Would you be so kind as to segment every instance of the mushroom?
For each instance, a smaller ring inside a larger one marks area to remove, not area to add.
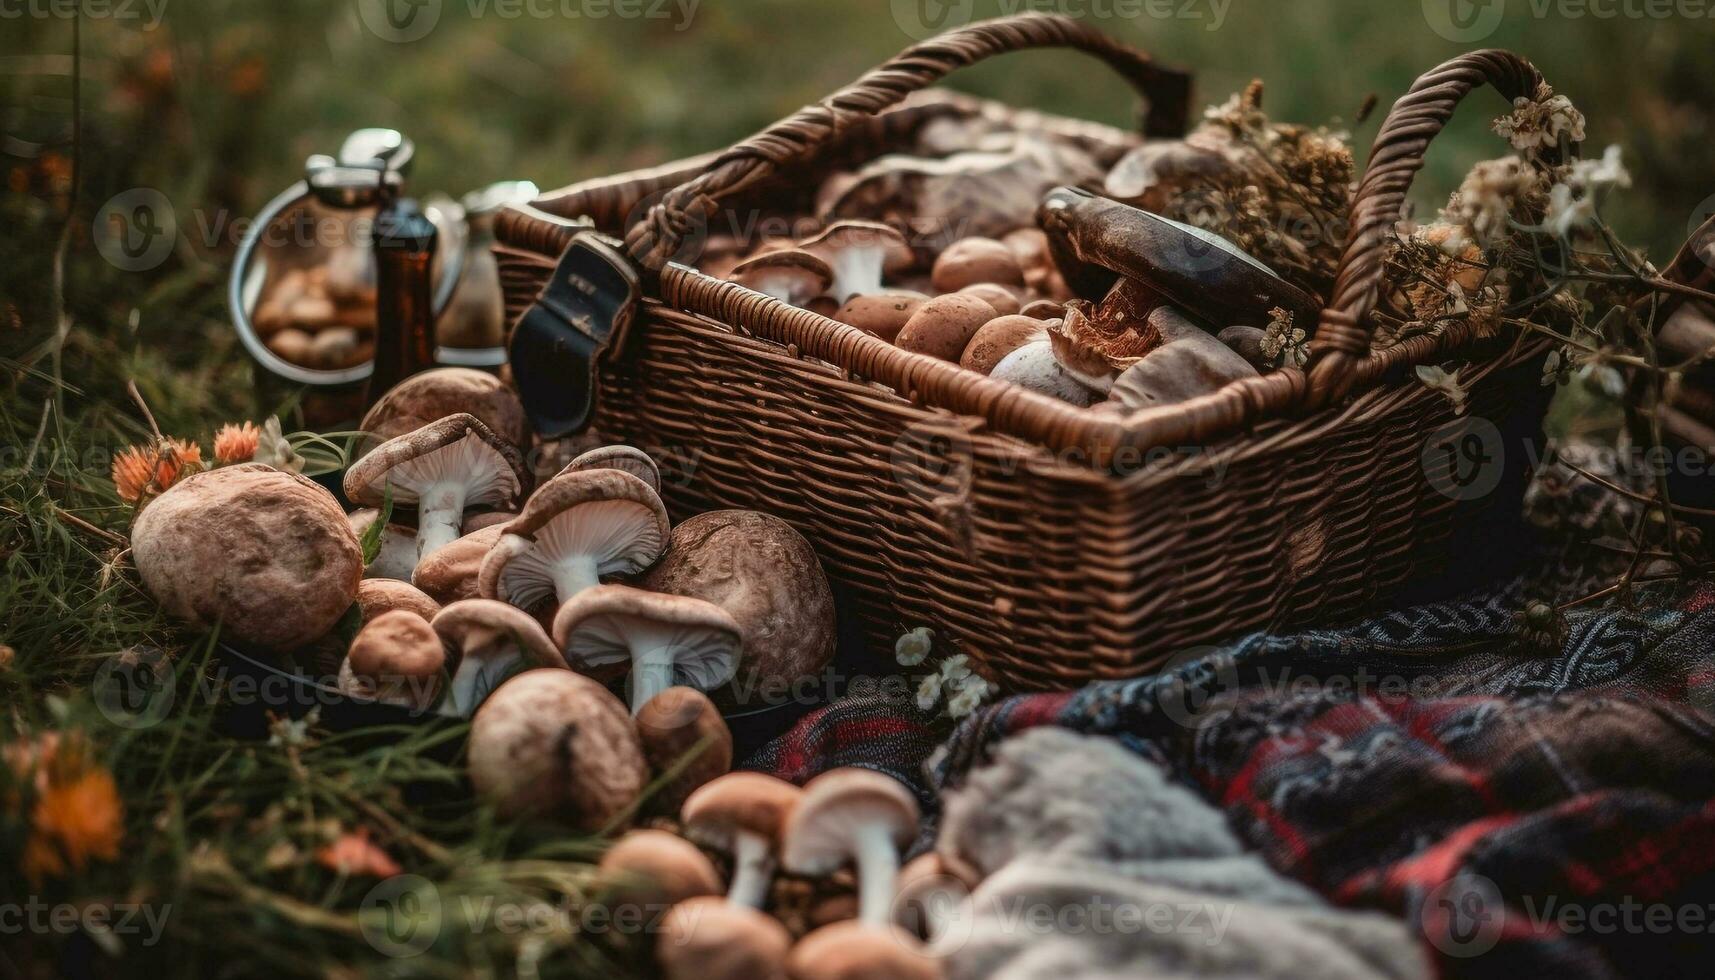
[[[989,374],[1000,361],[1015,350],[1028,343],[1047,339],[1044,321],[1023,315],[998,316],[982,326],[971,339],[960,356],[960,366],[983,374]]]
[[[955,868],[934,851],[919,856],[906,864],[899,872],[892,909],[893,923],[922,939],[932,942],[943,932],[950,921],[969,898],[977,882],[955,872]]]
[[[555,818],[585,833],[599,832],[627,813],[648,782],[647,768],[631,720],[623,705],[598,682],[564,669],[531,669],[508,680],[484,701],[470,725],[467,770],[477,794],[493,803],[504,816],[536,815]]]
[[[131,557],[145,586],[168,614],[203,628],[219,625],[225,640],[264,651],[287,651],[312,642],[331,631],[352,604],[363,570],[361,547],[332,494],[306,478],[257,463],[243,463],[186,476],[148,504],[137,516],[130,533]]]
[[[971,237],[957,240],[941,253],[932,267],[931,282],[937,293],[952,293],[977,284],[1003,284],[1023,287],[1025,283],[1023,271],[1012,249],[1001,241],[984,237]]]
[[[465,535],[438,549],[419,562],[411,574],[412,584],[444,606],[460,600],[478,597],[480,569],[485,558],[498,542],[505,529],[505,525],[492,525]]]
[[[1188,140],[1152,140],[1132,150],[1117,162],[1107,175],[1103,188],[1107,196],[1152,211],[1160,211],[1169,205],[1177,194],[1191,187],[1219,185],[1231,178],[1242,176],[1240,167],[1224,153]],[[1206,134],[1199,134],[1199,139],[1206,139]]]
[[[809,781],[782,834],[782,866],[796,874],[815,877],[831,873],[850,861],[856,864],[859,886],[859,920],[870,926],[883,926],[888,920],[899,863],[897,848],[909,842],[918,829],[919,807],[912,793],[895,779],[870,770],[850,767],[829,770]]]
[[[643,451],[627,445],[612,445],[589,450],[577,456],[564,466],[559,474],[570,473],[596,469],[615,469],[631,474],[649,485],[651,489],[659,493],[661,482],[659,468],[653,459]]]
[[[993,378],[1017,384],[1027,389],[1059,399],[1080,407],[1087,407],[1098,398],[1097,393],[1066,369],[1055,356],[1052,342],[1048,338],[1023,344],[1001,359],[988,374]]]
[[[1087,303],[1076,301],[1067,306],[1064,317],[1046,328],[1057,359],[1080,383],[1105,396],[1119,375],[1161,344],[1162,339],[1148,318],[1146,309],[1140,316],[1116,315],[1115,307],[1106,302],[1094,311],[1096,315],[1086,315]],[[1109,296],[1127,292],[1132,281],[1121,279]]]
[[[831,223],[820,235],[801,244],[801,249],[824,260],[832,271],[832,283],[828,290],[837,302],[844,304],[856,295],[882,292],[884,276],[909,267],[916,257],[902,235],[890,226],[872,221],[847,220]]]
[[[369,578],[360,581],[355,596],[355,600],[360,609],[362,621],[366,623],[385,613],[397,610],[403,610],[429,621],[442,609],[439,603],[407,582],[390,579]]]
[[[325,369],[338,369],[361,363],[369,358],[362,350],[362,340],[357,330],[349,327],[333,326],[319,330],[312,339],[308,354],[310,362]]]
[[[676,905],[662,921],[662,934],[657,944],[657,958],[665,980],[786,980],[785,964],[792,941],[785,927],[771,916],[750,908],[703,896]]]
[[[1051,299],[1037,299],[1025,304],[1020,310],[1020,314],[1040,320],[1051,320],[1063,318],[1067,305],[1063,302]]]
[[[977,296],[989,304],[1001,316],[1016,314],[1021,310],[1021,304],[1017,294],[1007,287],[991,283],[978,283],[964,287],[956,292]]]
[[[1015,259],[1024,273],[1026,284],[1031,285],[1032,276],[1039,277],[1053,268],[1046,234],[1041,229],[1034,227],[1021,227],[1007,233],[1000,239],[1012,252]]]
[[[344,488],[348,497],[359,504],[378,507],[389,492],[394,503],[418,507],[418,561],[459,537],[466,506],[507,506],[517,501],[524,478],[523,464],[516,451],[473,416],[461,413],[449,416],[381,444],[345,472]]]
[[[416,563],[416,529],[410,525],[389,521],[379,533],[379,551],[364,569],[364,577],[409,581]],[[379,517],[379,509],[363,508],[348,514],[348,522],[360,540]]]
[[[900,348],[955,362],[978,330],[997,315],[995,308],[977,296],[966,293],[951,293],[931,299],[918,308],[898,335],[896,343]]]
[[[1239,354],[1215,337],[1202,330],[1172,307],[1161,307],[1150,315],[1150,326],[1159,333],[1164,342],[1118,376],[1108,397],[1129,411],[1175,404],[1216,391],[1234,381],[1257,374],[1257,370]]]
[[[1242,357],[1259,372],[1269,371],[1275,366],[1272,359],[1264,352],[1264,342],[1267,335],[1263,329],[1244,325],[1234,325],[1221,330],[1216,336],[1220,341]]]
[[[775,867],[775,852],[783,828],[804,792],[785,780],[755,772],[732,772],[697,788],[687,799],[679,814],[687,836],[703,845],[731,855],[734,867],[726,899],[732,904],[759,909],[763,907]]]
[[[854,295],[834,314],[834,319],[865,331],[892,343],[912,316],[929,298],[921,293],[899,291]]]
[[[793,947],[787,959],[787,974],[791,980],[939,980],[943,976],[939,961],[927,953],[917,939],[896,926],[875,926],[859,921],[844,921],[820,928],[806,936]]]
[[[291,363],[306,366],[312,364],[312,349],[314,342],[314,337],[306,331],[291,327],[277,330],[265,340],[266,345],[274,354]]]
[[[668,517],[658,494],[645,481],[617,469],[592,469],[556,475],[535,492],[483,560],[478,580],[479,594],[527,608],[551,595],[561,605],[582,590],[596,586],[603,575],[634,575],[654,564],[666,548],[670,529]]]
[[[632,712],[637,715],[652,698],[678,684],[710,691],[729,683],[738,667],[741,627],[731,615],[712,603],[690,597],[652,593],[622,585],[596,585],[580,591],[561,605],[554,619],[553,640],[569,664],[597,668],[609,664],[630,662],[629,684]]]
[[[359,429],[377,443],[417,430],[447,416],[463,413],[473,416],[504,442],[516,447],[527,447],[530,434],[529,424],[521,402],[511,388],[493,374],[469,368],[441,367],[423,371],[408,377],[392,387],[364,414]]]
[[[697,897],[720,895],[721,881],[716,868],[697,847],[682,838],[663,830],[636,830],[628,833],[607,850],[598,865],[599,879],[612,906],[644,908],[672,906]]]
[[[691,687],[674,686],[653,697],[636,713],[635,720],[644,754],[657,778],[677,770],[676,774],[657,789],[652,800],[653,807],[663,812],[677,813],[691,793],[701,786],[729,772],[732,764],[733,739],[730,731],[715,705],[703,692]]]
[[[432,618],[431,625],[443,644],[460,653],[460,658],[450,686],[449,699],[453,712],[463,717],[471,716],[488,692],[496,688],[507,674],[520,666],[566,668],[566,662],[535,618],[513,606],[493,600],[474,598],[451,603]]]
[[[355,637],[341,666],[338,679],[339,690],[348,695],[422,711],[433,705],[440,691],[440,683],[445,664],[445,655],[440,639],[421,616],[405,610],[393,610],[382,614],[365,624]]]
[[[742,631],[745,690],[759,691],[817,676],[834,657],[836,638],[835,608],[829,584],[810,544],[782,519],[752,511],[728,510],[698,514],[674,528],[666,557],[640,582],[642,587],[651,591],[703,599],[721,607],[737,621]],[[730,689],[711,694],[717,705],[735,707],[738,695]]]
[[[1073,188],[1060,187],[1049,193],[1039,212],[1039,220],[1047,231],[1057,264],[1080,295],[1093,300],[1103,298],[1120,275],[1136,281],[1180,308],[1212,323],[1267,326],[1274,308],[1286,308],[1298,323],[1315,323],[1320,311],[1318,301],[1219,235]]]
[[[827,262],[817,255],[801,249],[786,249],[764,252],[734,266],[729,279],[747,288],[763,293],[788,304],[801,307],[814,298],[826,292],[833,281],[834,274]]]

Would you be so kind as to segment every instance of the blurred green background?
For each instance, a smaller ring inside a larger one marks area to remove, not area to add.
[[[546,187],[725,145],[838,87],[911,42],[910,32],[941,15],[953,21],[1023,9],[1061,9],[1199,72],[1198,101],[1220,101],[1254,76],[1267,81],[1267,106],[1278,119],[1346,125],[1371,92],[1385,108],[1419,73],[1462,50],[1494,44],[1525,52],[1589,115],[1592,145],[1622,144],[1637,184],[1610,209],[1616,226],[1660,262],[1684,236],[1693,213],[1715,189],[1715,89],[1708,54],[1715,49],[1715,2],[1689,0],[1057,0],[478,0],[84,0],[83,157],[70,249],[72,313],[87,326],[137,319],[136,338],[159,346],[209,329],[201,288],[218,279],[238,222],[298,175],[306,154],[332,151],[353,127],[380,125],[404,129],[420,147],[413,188],[458,193],[501,178],[529,178]],[[45,326],[45,258],[58,234],[70,168],[71,30],[67,0],[0,0],[0,59],[0,163],[7,171],[3,222],[8,354]],[[1015,54],[955,76],[954,86],[1021,104],[1117,123],[1129,120],[1133,105],[1115,78],[1076,54]],[[159,189],[173,203],[182,235],[174,260],[151,272],[113,275],[88,248],[89,222],[105,199],[135,186]],[[1504,148],[1485,128],[1501,103],[1484,95],[1438,145],[1416,198],[1424,206],[1438,205],[1469,164]],[[389,4],[433,26],[421,39],[399,42],[384,18]],[[1475,24],[1468,43],[1448,39],[1455,16]],[[1353,132],[1363,150],[1380,119],[1380,110]]]

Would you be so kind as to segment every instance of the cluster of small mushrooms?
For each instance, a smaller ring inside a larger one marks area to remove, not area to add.
[[[372,274],[366,267],[364,253],[354,248],[337,249],[330,263],[285,269],[267,285],[254,313],[254,326],[268,348],[279,357],[301,366],[332,370],[353,367],[373,359],[376,321],[376,292]]]

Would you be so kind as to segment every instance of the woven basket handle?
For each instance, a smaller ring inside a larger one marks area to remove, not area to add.
[[[1058,15],[1024,14],[976,23],[914,45],[849,86],[779,122],[721,154],[704,173],[666,194],[648,213],[645,219],[627,232],[626,249],[646,270],[657,271],[673,256],[694,222],[714,213],[720,200],[748,189],[786,167],[809,158],[844,131],[942,79],[951,72],[1001,54],[1035,48],[1069,47],[1099,58],[1130,83],[1148,102],[1144,128],[1149,135],[1181,135],[1190,96],[1190,75],[1155,63],[1147,54],[1116,41],[1077,20]]]
[[[1422,166],[1428,144],[1443,128],[1462,98],[1486,82],[1508,100],[1533,96],[1544,79],[1528,60],[1508,51],[1492,49],[1473,52],[1450,60],[1420,77],[1390,110],[1375,139],[1366,171],[1355,195],[1347,239],[1330,302],[1324,310],[1312,345],[1312,363],[1309,370],[1308,399],[1313,408],[1340,400],[1359,380],[1360,365],[1370,356],[1373,327],[1370,318],[1384,274],[1385,246],[1402,214],[1409,186]]]

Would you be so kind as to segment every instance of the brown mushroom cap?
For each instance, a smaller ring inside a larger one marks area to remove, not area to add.
[[[1051,299],[1036,299],[1026,304],[1020,309],[1020,314],[1026,316],[1045,321],[1062,318],[1067,308],[1064,302]]]
[[[1052,342],[1048,338],[1025,343],[1002,358],[989,372],[989,376],[997,380],[1009,382],[1080,407],[1089,406],[1097,397],[1096,392],[1081,382],[1056,359]]]
[[[829,264],[815,254],[799,249],[772,250],[755,256],[736,265],[728,279],[748,288],[766,294],[791,305],[800,306],[827,291],[833,281],[833,274]]]
[[[792,941],[784,926],[763,912],[710,897],[698,897],[675,906],[664,919],[655,954],[665,980],[786,980],[785,965]]]
[[[991,283],[977,283],[963,288],[956,292],[976,296],[989,304],[1000,317],[1020,313],[1021,305],[1017,293],[1007,287]]]
[[[479,596],[479,574],[483,561],[499,540],[505,529],[505,524],[496,524],[467,534],[436,550],[422,560],[412,572],[411,579],[413,585],[443,605]]]
[[[205,628],[220,624],[223,637],[232,642],[266,651],[286,651],[311,642],[330,631],[352,603],[364,568],[358,539],[332,495],[306,478],[253,462],[222,467],[186,477],[149,503],[138,516],[131,530],[131,557],[146,587],[170,615]]]
[[[935,297],[918,308],[897,337],[896,344],[902,349],[919,352],[955,363],[978,329],[998,314],[989,303],[974,295],[963,293],[953,293]]]
[[[445,653],[439,638],[426,620],[414,613],[402,609],[382,613],[365,625],[353,640],[340,673],[340,689],[348,694],[419,709],[432,705],[439,693],[441,676],[445,666]]]
[[[801,939],[793,948],[787,959],[787,971],[791,980],[939,980],[943,975],[939,961],[929,955],[917,939],[896,926],[878,927],[855,921],[844,921],[820,928]]]
[[[432,598],[407,582],[383,578],[367,578],[359,583],[355,597],[365,623],[387,612],[402,610],[413,614],[425,620],[432,620],[441,610],[441,605]]]
[[[625,445],[610,445],[589,450],[574,458],[561,469],[560,474],[596,469],[615,469],[631,474],[647,484],[659,494],[661,484],[660,471],[653,458],[640,449]]]
[[[658,907],[675,905],[696,897],[719,895],[723,886],[720,877],[712,863],[695,845],[671,833],[660,830],[636,830],[628,833],[608,849],[599,863],[599,876],[612,906]]]
[[[931,274],[931,283],[938,293],[956,292],[969,286],[984,283],[1024,286],[1024,273],[1012,249],[1002,242],[991,238],[969,237],[957,241],[948,246],[935,261]]]
[[[370,506],[380,506],[390,485],[394,505],[417,505],[419,492],[442,479],[462,479],[468,484],[463,506],[508,506],[516,501],[526,476],[517,448],[498,437],[473,415],[461,413],[442,418],[383,443],[346,471],[343,487],[351,501]]]
[[[800,244],[801,249],[826,261],[832,273],[832,282],[829,289],[837,302],[844,303],[855,295],[880,292],[885,276],[909,268],[916,256],[901,234],[891,226],[877,222],[858,220],[842,220],[830,224],[822,233]]]
[[[702,692],[690,687],[674,686],[650,699],[634,717],[644,754],[657,779],[678,768],[678,774],[657,789],[651,801],[652,808],[661,812],[677,814],[691,793],[731,770],[733,741],[730,730],[712,701]]]
[[[917,832],[920,814],[916,799],[906,787],[893,778],[871,770],[847,767],[827,771],[808,782],[784,829],[782,851],[783,865],[795,873],[813,876],[829,874],[854,857],[854,842],[858,828],[875,824],[886,828],[895,846],[905,846]]]
[[[773,841],[778,839],[786,822],[804,792],[799,787],[778,778],[757,772],[741,771],[721,776],[700,787],[687,798],[679,814],[687,836],[711,848],[728,853],[733,852],[738,833],[749,833]]]
[[[975,883],[957,874],[937,852],[930,851],[908,862],[901,868],[895,883],[895,898],[892,908],[894,924],[924,939],[933,939],[936,929],[968,898]]]
[[[516,518],[504,527],[501,539],[485,558],[477,584],[483,597],[503,599],[526,608],[552,595],[564,603],[576,589],[595,585],[600,576],[638,574],[655,563],[667,547],[670,529],[668,516],[658,494],[639,478],[617,469],[594,469],[560,474],[539,487]]]
[[[476,598],[452,603],[440,611],[430,623],[445,646],[458,654],[459,661],[451,681],[450,706],[452,710],[467,716],[500,681],[507,672],[518,667],[566,667],[565,662],[540,624],[529,614],[510,605],[492,600]]]
[[[913,313],[929,299],[921,293],[893,291],[868,294],[853,295],[834,315],[834,319],[865,331],[892,343]]]
[[[501,814],[550,816],[583,832],[599,832],[627,811],[647,785],[647,769],[629,714],[618,700],[597,682],[566,669],[537,669],[514,676],[487,698],[473,719],[469,735],[468,772],[478,795],[493,802]]]
[[[960,357],[959,366],[988,375],[1000,361],[1019,347],[1034,341],[1047,339],[1046,324],[1041,320],[1022,315],[999,316],[984,324],[970,340]]]
[[[1129,412],[1175,404],[1216,391],[1235,380],[1257,375],[1257,370],[1239,354],[1215,337],[1195,327],[1181,314],[1170,307],[1162,307],[1150,314],[1150,323],[1166,342],[1129,367],[1115,380],[1109,397]]]
[[[515,447],[527,447],[530,433],[528,421],[519,398],[503,381],[489,373],[468,368],[442,367],[424,371],[406,378],[387,391],[365,414],[358,428],[379,443],[416,430],[430,423],[454,414],[467,413],[478,419],[500,439]]]
[[[1021,268],[1025,271],[1027,280],[1032,270],[1045,270],[1053,265],[1049,254],[1047,235],[1041,230],[1034,227],[1022,227],[1002,235],[1001,241],[1008,246]]]
[[[743,662],[740,669],[747,690],[765,690],[776,681],[787,684],[819,674],[834,657],[836,637],[833,595],[810,543],[780,518],[752,511],[726,510],[696,515],[673,529],[668,552],[640,584],[647,590],[703,599],[721,607],[738,622],[742,636]],[[737,695],[730,688],[710,694],[718,706],[735,707]]]
[[[627,661],[632,664],[629,680],[633,713],[639,712],[656,694],[678,685],[709,691],[729,683],[738,667],[740,651],[740,627],[733,617],[714,603],[686,596],[654,593],[622,585],[594,585],[565,600],[555,617],[552,637],[568,663],[595,668]]]

